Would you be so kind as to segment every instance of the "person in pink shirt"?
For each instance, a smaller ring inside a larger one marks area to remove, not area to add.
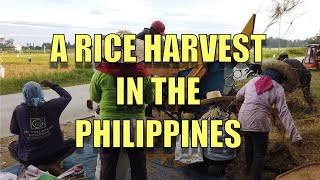
[[[247,170],[250,179],[261,179],[264,166],[264,161],[268,148],[268,143],[270,127],[269,117],[271,108],[274,107],[278,110],[281,121],[294,145],[299,146],[302,144],[302,138],[298,132],[297,128],[295,127],[293,119],[286,103],[285,92],[282,84],[290,84],[290,87],[296,87],[299,82],[299,78],[295,70],[290,66],[284,62],[273,60],[267,60],[263,62],[262,68],[263,72],[260,77],[255,77],[242,87],[238,92],[236,96],[237,102],[242,103],[239,113],[239,120],[241,124],[241,129],[244,133]]]

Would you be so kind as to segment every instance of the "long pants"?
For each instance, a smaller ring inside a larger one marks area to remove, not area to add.
[[[234,159],[223,161],[214,161],[209,159],[204,156],[203,158],[205,163],[205,167],[209,169],[209,173],[215,176],[220,177],[224,176],[225,175],[225,171],[229,163],[230,164],[233,160]],[[211,170],[210,167],[213,167]]]
[[[101,148],[100,157],[101,161],[101,165],[100,178],[102,180],[106,179],[111,180],[115,180],[116,178],[116,171],[120,150],[120,148]],[[129,158],[131,171],[131,179],[134,180],[145,180],[147,179],[146,158],[146,153],[144,148],[126,148],[127,153]]]
[[[152,117],[152,111],[153,107],[152,104],[148,104],[148,105],[145,110],[145,116],[148,117]]]
[[[268,145],[269,133],[261,132],[248,132],[247,130],[244,134],[245,138],[245,153],[246,157],[247,171],[249,175],[250,179],[259,180],[261,179],[262,173],[264,168],[265,158],[268,149]]]
[[[18,141],[14,141],[10,144],[8,148],[10,153],[11,157],[22,164],[26,167],[30,165],[38,166],[39,165],[49,165],[51,164],[60,162],[70,155],[76,150],[75,141],[74,139],[69,139],[64,141],[63,148],[57,152],[53,154],[49,154],[40,159],[33,160],[28,162],[25,162],[19,159],[18,154],[18,145],[19,147]]]
[[[312,76],[309,70],[308,70],[303,69],[298,71],[300,79],[301,86],[300,86],[302,90],[304,96],[305,102],[307,102],[310,106],[312,102],[313,104],[313,100],[311,96],[310,87],[311,80]]]
[[[130,169],[130,164],[128,156],[126,151],[122,148],[121,147],[120,154],[118,160],[116,172],[116,180],[122,180],[126,177],[128,172]],[[100,179],[101,165],[101,161],[100,154],[98,154],[97,157],[97,162],[95,174],[95,180],[102,180]]]

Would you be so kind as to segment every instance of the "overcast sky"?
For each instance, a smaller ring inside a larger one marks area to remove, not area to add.
[[[66,34],[66,39],[74,44],[74,34],[80,33],[83,34],[107,34],[111,32],[115,32],[121,29],[126,29],[138,34],[145,27],[149,27],[154,20],[160,20],[164,22],[167,34],[175,33],[179,34],[188,33],[196,34],[225,33],[235,34],[241,31],[253,13],[257,14],[254,34],[263,33],[268,22],[269,12],[272,0],[183,0],[116,0],[112,1],[108,0],[92,0],[88,1],[76,0],[30,0],[26,1],[10,0],[0,0],[0,37],[11,38],[15,39],[15,44],[35,43],[35,45],[40,45],[44,42],[51,42],[53,33]],[[282,19],[281,36],[286,39],[303,39],[314,36],[320,29],[319,12],[320,4],[320,0],[304,0],[304,2],[290,14]],[[279,37],[279,26],[277,23],[267,31],[267,37]],[[297,17],[290,28],[288,28],[294,17]]]

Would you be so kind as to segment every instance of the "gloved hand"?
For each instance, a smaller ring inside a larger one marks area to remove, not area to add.
[[[55,85],[57,85],[55,83],[49,80],[44,80],[41,82],[41,86],[42,85],[45,87],[50,87],[51,88]]]

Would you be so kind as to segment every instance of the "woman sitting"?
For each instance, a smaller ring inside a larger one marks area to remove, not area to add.
[[[16,107],[13,113],[10,128],[11,133],[19,135],[19,140],[13,142],[8,146],[12,157],[26,167],[30,165],[38,166],[40,169],[49,171],[53,175],[60,175],[64,170],[59,166],[63,159],[72,154],[75,150],[75,140],[71,139],[64,141],[61,129],[60,130],[59,118],[63,111],[72,99],[71,95],[68,92],[58,85],[50,81],[45,80],[41,83],[46,87],[49,87],[60,95],[60,97],[46,102],[40,84],[32,81],[26,83],[23,87],[23,92],[24,102]]]

